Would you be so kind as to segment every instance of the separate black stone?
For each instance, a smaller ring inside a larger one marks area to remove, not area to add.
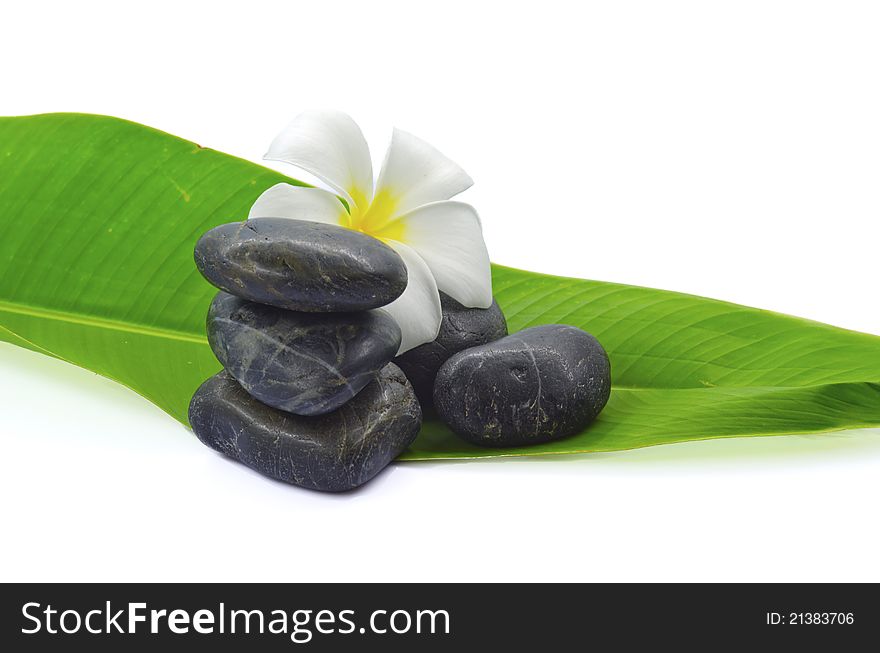
[[[503,314],[495,301],[488,309],[467,308],[441,291],[442,319],[439,334],[435,340],[412,349],[397,357],[394,361],[404,372],[411,383],[425,411],[431,410],[433,401],[432,397],[435,378],[439,369],[452,355],[469,348],[495,341],[507,335],[507,325]]]
[[[363,233],[341,227],[314,222],[276,218],[255,218],[244,222],[221,225],[205,233],[196,244],[194,255],[196,265],[205,278],[216,287],[248,300],[292,310],[311,312],[337,312],[365,310],[387,305],[402,294],[408,284],[406,267],[399,255],[384,243]]]
[[[220,291],[213,301],[207,319],[208,340],[216,356],[230,374],[253,396],[272,407],[302,415],[318,415],[332,411],[351,399],[374,378],[376,372],[390,362],[400,346],[401,332],[395,320],[382,309],[352,313],[307,313],[291,311],[244,300]]]
[[[266,406],[251,396],[225,370],[210,378],[198,389],[190,404],[189,419],[195,434],[206,445],[270,477],[307,488],[326,491],[342,491],[354,488],[370,480],[410,445],[418,433],[421,423],[421,409],[410,385],[399,368],[390,363],[352,400],[334,412],[318,417],[298,416]]]
[[[594,337],[579,328],[562,325],[548,325],[530,328],[488,344],[466,350],[451,357],[438,371],[433,394],[435,407],[440,417],[458,434],[472,443],[485,446],[517,446],[540,443],[564,437],[580,431],[595,419],[607,402],[610,392],[610,365],[606,352]]]

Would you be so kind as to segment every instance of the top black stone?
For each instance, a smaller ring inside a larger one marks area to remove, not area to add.
[[[215,286],[241,298],[286,309],[309,312],[342,312],[366,310],[387,305],[402,294],[408,284],[405,263],[396,252],[382,242],[366,234],[334,225],[281,218],[255,218],[244,222],[224,224],[205,233],[197,243],[194,254],[196,265],[205,278]]]

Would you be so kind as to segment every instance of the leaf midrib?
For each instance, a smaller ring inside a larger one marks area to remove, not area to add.
[[[31,317],[60,321],[92,327],[160,338],[207,345],[207,337],[183,331],[91,316],[73,312],[56,310],[0,300],[0,312],[4,312]]]
[[[41,319],[48,319],[97,328],[185,342],[208,345],[207,337],[183,331],[91,316],[75,312],[55,310],[0,300],[0,312],[8,313]],[[769,389],[811,388],[829,385],[824,383],[799,386],[731,386],[677,387],[637,386],[615,382],[614,388],[630,391],[663,391],[680,390],[684,391],[745,388],[758,389],[762,387]],[[20,337],[17,333],[0,324],[1,327]]]

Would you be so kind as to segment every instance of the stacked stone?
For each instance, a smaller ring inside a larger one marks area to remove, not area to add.
[[[210,305],[207,321],[208,341],[225,370],[204,382],[192,399],[189,416],[194,431],[203,443],[270,477],[316,490],[337,491],[352,489],[370,480],[413,442],[421,426],[423,412],[435,414],[459,436],[478,446],[525,446],[562,438],[585,429],[605,406],[610,394],[610,363],[604,350],[594,336],[568,325],[537,326],[509,335],[504,315],[494,301],[488,309],[468,308],[441,292],[442,320],[437,339],[397,356],[402,339],[399,325],[382,307],[396,300],[407,287],[407,270],[398,253],[380,241],[359,232],[321,223],[275,218],[260,218],[213,228],[200,239],[195,250],[196,265],[208,281],[221,290]]]
[[[383,308],[402,294],[407,284],[407,269],[397,253],[379,240],[358,232],[320,223],[284,219],[262,218],[218,226],[202,236],[195,249],[196,265],[207,280],[220,290],[210,307],[207,320],[208,341],[225,370],[204,382],[192,399],[188,418],[201,442],[273,478],[317,490],[341,491],[360,486],[378,473],[413,442],[421,426],[422,411],[411,385],[393,361],[402,340],[399,326]]]

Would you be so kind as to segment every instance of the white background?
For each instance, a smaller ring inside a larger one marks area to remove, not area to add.
[[[379,158],[392,123],[424,137],[462,165],[478,183],[464,197],[480,210],[493,261],[529,269],[680,290],[786,312],[880,334],[877,252],[880,210],[880,14],[875,3],[838,2],[432,2],[153,2],[145,3],[17,3],[4,8],[0,58],[0,115],[77,111],[114,114],[256,161],[277,131],[303,108],[345,109],[361,122]],[[272,482],[203,448],[183,427],[132,393],[94,374],[0,344],[0,580],[880,580],[877,503],[880,475],[880,431],[697,443],[586,457],[395,465],[359,492],[332,497]]]

